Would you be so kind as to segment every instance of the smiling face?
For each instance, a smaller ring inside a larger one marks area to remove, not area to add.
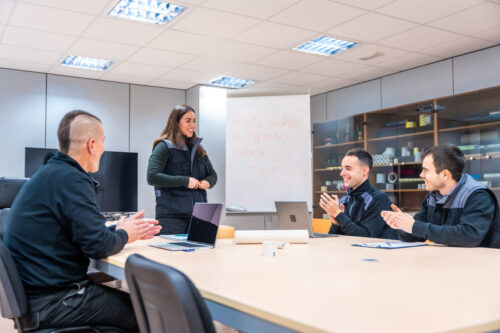
[[[433,191],[438,190],[444,187],[446,182],[445,176],[445,169],[439,173],[437,173],[435,168],[434,161],[432,154],[428,154],[423,160],[422,165],[422,171],[419,176],[424,179],[426,188],[429,191]]]
[[[368,177],[370,168],[362,163],[356,156],[345,156],[342,161],[342,169],[340,175],[343,178],[345,186],[351,188],[355,188],[362,184]]]
[[[183,115],[179,121],[178,126],[180,132],[187,137],[190,138],[192,137],[196,127],[196,120],[195,115],[193,111],[188,111]]]

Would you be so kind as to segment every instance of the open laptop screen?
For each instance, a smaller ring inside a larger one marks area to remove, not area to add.
[[[210,245],[214,245],[216,240],[220,218],[222,210],[222,204],[200,203],[195,203],[194,206],[189,229],[187,241],[197,242]]]

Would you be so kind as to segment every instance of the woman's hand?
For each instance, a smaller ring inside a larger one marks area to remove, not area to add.
[[[191,189],[198,189],[200,186],[200,182],[196,179],[192,177],[189,177],[189,181],[188,188]]]
[[[209,189],[210,187],[210,183],[206,180],[202,180],[200,183],[199,188],[205,190]]]

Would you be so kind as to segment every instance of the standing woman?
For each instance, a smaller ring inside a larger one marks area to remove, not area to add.
[[[168,119],[166,126],[153,144],[153,152],[149,159],[147,174],[148,184],[155,186],[156,206],[156,218],[162,227],[161,234],[183,234],[187,232],[193,208],[195,202],[207,202],[206,190],[214,186],[217,180],[217,176],[205,151],[201,145],[202,138],[197,138],[195,133],[196,123],[195,114],[192,107],[180,104],[173,109]]]

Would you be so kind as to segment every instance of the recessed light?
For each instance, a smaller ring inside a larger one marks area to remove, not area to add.
[[[326,36],[323,35],[313,40],[307,42],[292,49],[293,50],[322,55],[326,55],[328,56],[351,48],[359,45],[358,43],[347,41]]]
[[[113,63],[113,61],[109,60],[102,59],[92,58],[77,56],[69,55],[71,56],[66,57],[61,64],[61,66],[73,67],[83,69],[103,71],[109,68]]]
[[[248,85],[254,84],[256,82],[254,81],[245,79],[235,78],[224,76],[213,80],[208,84],[228,88],[242,88]]]
[[[154,0],[121,0],[112,10],[108,15],[131,19],[154,24],[165,25],[172,20],[186,9],[186,7],[162,1]]]

